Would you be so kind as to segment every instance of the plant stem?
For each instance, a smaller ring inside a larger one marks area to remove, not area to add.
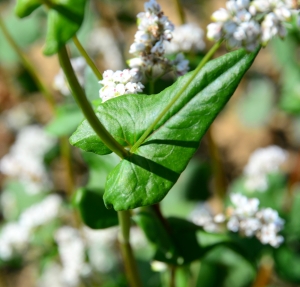
[[[105,128],[97,117],[91,105],[87,99],[84,91],[80,85],[78,81],[71,65],[69,57],[65,46],[64,45],[58,53],[59,60],[62,68],[70,86],[73,95],[77,103],[81,109],[85,117],[93,129],[107,147],[112,151],[116,153],[119,157],[124,158],[128,156],[129,152],[115,140],[109,132]]]
[[[26,56],[17,44],[10,34],[5,25],[0,15],[0,27],[5,37],[13,49],[17,54],[20,58],[24,66],[27,70],[37,85],[39,89],[42,93],[46,100],[49,104],[53,112],[55,111],[55,102],[51,92],[43,82]]]
[[[176,279],[175,281],[176,276],[175,278],[176,272],[176,267],[174,266],[170,266],[170,287],[176,287]]]
[[[266,257],[268,258],[263,258],[261,262],[261,266],[260,266],[255,280],[253,284],[252,283],[252,287],[264,287],[269,285],[271,278],[273,270],[273,266],[274,264],[272,258],[270,258]]]
[[[62,160],[63,160],[66,171],[66,190],[69,197],[71,197],[73,193],[75,186],[75,185],[72,168],[71,149],[71,147],[67,137],[65,136],[63,136],[60,140],[61,152]]]
[[[180,0],[174,0],[178,15],[179,15],[181,25],[185,24],[186,20],[185,22],[185,14],[181,3]]]
[[[139,139],[132,147],[130,151],[132,152],[132,153],[136,151],[139,147],[150,134],[158,123],[174,104],[184,92],[195,78],[200,71],[203,67],[210,59],[219,48],[221,46],[222,40],[221,40],[215,44],[209,51],[202,60],[192,74],[188,81],[182,87],[179,91],[174,97],[171,101],[163,110],[158,116],[155,120],[148,128]]]
[[[118,217],[120,226],[119,239],[120,244],[124,262],[125,266],[126,275],[128,279],[129,283],[131,287],[142,287],[142,284],[138,274],[138,271],[135,259],[134,258],[132,250],[130,243],[130,212],[128,211],[119,211],[118,213]]]
[[[220,156],[220,153],[214,139],[212,135],[212,125],[208,130],[206,134],[208,143],[209,153],[211,158],[212,164],[213,174],[214,174],[216,195],[218,199],[219,200],[223,200],[225,196],[226,192],[226,179]]]
[[[99,81],[103,79],[102,75],[91,58],[90,57],[84,48],[81,44],[76,35],[73,37],[73,41],[75,45],[81,54],[85,59],[87,63],[90,67],[98,79]]]

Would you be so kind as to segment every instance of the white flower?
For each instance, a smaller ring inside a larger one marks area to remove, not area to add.
[[[213,13],[212,19],[216,22],[208,25],[207,37],[212,40],[218,41],[222,38],[226,40],[229,47],[234,48],[244,47],[249,51],[253,51],[261,44],[266,45],[271,38],[278,35],[283,38],[286,34],[286,30],[284,26],[284,22],[290,21],[294,12],[298,8],[294,1],[276,0],[255,0],[251,2],[248,0],[231,0],[226,2],[226,9],[222,8]]]
[[[63,268],[62,272],[62,276],[63,280],[67,286],[76,286],[79,284],[80,280],[81,271],[85,265],[85,249],[84,244],[80,236],[79,231],[73,228],[68,226],[64,226],[59,229],[58,230],[55,235],[55,238],[58,245],[58,249],[62,264]]]
[[[236,216],[232,216],[232,218],[231,216],[227,223],[227,226],[228,230],[233,231],[231,232],[235,232],[239,231],[240,226],[238,218]]]
[[[102,27],[97,27],[90,33],[88,39],[87,44],[87,48],[89,52],[93,55],[101,54],[103,56],[104,66],[114,70],[117,70],[123,68],[123,60],[122,55],[117,42],[110,28]]]
[[[73,68],[79,82],[81,86],[83,86],[85,81],[84,80],[84,72],[86,67],[86,63],[84,59],[85,58],[80,57],[71,59],[71,64]],[[62,94],[66,96],[70,95],[70,90],[68,84],[66,80],[63,72],[61,68],[59,72],[56,76],[55,76],[53,85],[56,90],[57,90]]]
[[[118,259],[116,257],[113,248],[117,240],[118,228],[114,227],[109,228],[100,230],[93,230],[87,227],[83,229],[84,238],[85,237],[88,249],[87,252],[91,266],[96,270],[103,273],[106,273],[112,270]]]
[[[165,49],[167,54],[173,54],[181,52],[197,52],[205,50],[205,43],[203,39],[204,32],[199,26],[193,23],[188,23],[183,25],[176,27],[173,33],[173,37],[171,41],[165,41],[164,43]]]
[[[250,199],[240,194],[236,193],[237,194],[231,194],[230,198],[234,206],[229,208],[229,216],[228,220],[227,225],[228,230],[235,232],[239,232],[242,236],[251,237],[255,236],[264,244],[269,244],[274,247],[278,247],[283,241],[283,237],[277,233],[283,230],[284,222],[279,216],[277,211],[270,208],[264,208],[259,210],[259,200],[256,198],[252,198]]]
[[[34,113],[34,108],[32,104],[27,102],[23,102],[14,107],[13,108],[3,112],[2,116],[4,121],[9,128],[15,131],[19,131],[26,126],[32,121],[32,117]]]
[[[189,61],[185,59],[184,55],[182,53],[178,53],[174,61],[172,63],[174,67],[174,69],[178,76],[179,76],[183,75],[187,73],[189,69]]]
[[[21,226],[17,223],[9,223],[5,225],[4,226],[0,232],[0,258],[4,260],[9,260],[18,255],[26,250],[29,240],[29,232],[27,228]]]
[[[246,181],[245,183],[246,187],[250,190],[264,191],[268,188],[267,175],[271,173],[278,171],[280,166],[287,160],[287,152],[277,146],[270,146],[265,148],[261,148],[254,151],[250,157],[248,163],[244,169],[244,173],[246,177]]]
[[[99,90],[99,95],[102,99],[102,103],[108,100],[122,95],[129,94],[135,94],[143,91],[144,86],[138,81],[139,77],[137,69],[124,69],[126,70],[114,72],[110,70],[105,71],[103,75],[103,80],[99,82],[104,86]]]
[[[218,23],[210,23],[207,27],[207,38],[214,41],[219,41],[222,37],[222,31],[223,25],[224,24],[216,22]]]
[[[180,75],[187,71],[187,65],[182,60],[179,66],[177,62],[175,63],[169,60],[165,57],[165,47],[167,47],[166,42],[170,42],[173,37],[172,33],[174,29],[174,26],[164,14],[159,4],[154,0],[145,3],[145,12],[142,12],[137,15],[138,21],[138,30],[135,35],[135,41],[130,47],[129,53],[134,55],[136,57],[128,61],[129,66],[132,68],[138,68],[139,72],[140,78],[151,79],[155,79],[155,78],[173,70],[173,69],[178,70]],[[197,31],[197,37],[199,37],[199,32]],[[201,45],[203,42],[201,38]],[[200,43],[199,41],[198,46],[199,48]]]
[[[51,136],[47,135],[41,127],[36,125],[31,125],[21,130],[18,134],[15,142],[8,153],[0,161],[0,172],[6,175],[20,180],[25,185],[27,193],[35,194],[45,190],[50,184],[48,176],[43,162],[43,158],[47,151],[54,145],[55,141]]]
[[[56,218],[59,214],[59,211],[62,203],[62,199],[57,195],[49,195],[42,201],[34,205],[33,205],[24,211],[21,215],[19,221],[20,225],[23,226],[29,230],[32,230],[37,227],[45,224]]]
[[[190,218],[193,223],[199,226],[202,226],[205,231],[214,233],[220,231],[220,228],[218,220],[220,216],[220,215],[217,216],[217,220],[215,221],[210,209],[206,204],[200,203],[193,211],[190,215]]]

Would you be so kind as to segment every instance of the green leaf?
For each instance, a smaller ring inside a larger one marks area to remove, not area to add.
[[[80,27],[83,21],[86,2],[86,0],[55,0],[51,1],[45,1],[48,9],[48,28],[46,38],[46,43],[44,49],[44,55],[52,55],[58,52],[60,48],[64,45],[76,34]],[[40,6],[41,1],[35,0],[18,0],[15,11],[18,16],[22,18],[27,16]]]
[[[179,265],[187,264],[201,257],[204,253],[197,240],[196,233],[199,227],[188,221],[178,218],[167,218],[163,224],[152,210],[147,210],[139,213],[133,217],[135,221],[141,228],[150,242],[155,246],[156,251],[153,259],[155,260],[181,266]]]
[[[44,49],[44,55],[53,55],[65,44],[74,36],[79,29],[82,23],[84,16],[84,9],[86,4],[86,0],[58,0],[51,8],[49,11],[48,20],[48,29],[46,37],[46,43]]]
[[[104,190],[105,186],[105,183],[107,176],[112,169],[118,164],[120,160],[119,158],[116,154],[112,154],[104,156],[99,156],[95,154],[83,152],[82,155],[89,168],[89,174],[88,181],[85,187],[91,189],[100,189]]]
[[[80,122],[82,121],[83,117],[82,113],[78,107],[77,105],[63,105],[59,107],[58,107],[56,111],[55,117],[51,121],[46,127],[46,131],[49,133],[58,137],[64,136],[68,136],[73,133]]]
[[[283,245],[274,251],[275,268],[278,275],[282,278],[291,282],[298,284],[300,284],[300,266],[299,245],[295,248],[290,248],[285,245]]]
[[[251,65],[257,53],[248,54],[243,50],[239,50],[209,62],[195,78],[171,109],[166,113],[140,147],[127,158],[122,161],[108,176],[104,198],[107,207],[113,206],[115,210],[125,210],[156,203],[163,199],[180,175],[197,149],[201,139],[210,125],[234,92],[244,74]],[[150,96],[144,95],[127,95],[110,100],[99,106],[97,115],[103,124],[118,142],[126,147],[132,147],[168,104],[185,83],[189,80],[193,72],[181,77],[177,82],[157,95]],[[111,152],[100,140],[85,120],[70,139],[70,143],[87,151],[99,154],[107,154]]]
[[[83,188],[79,188],[76,192],[74,200],[74,204],[76,205],[79,210],[84,223],[91,228],[96,229],[102,229],[117,225],[118,225],[118,217],[116,212],[112,209],[108,210],[105,206],[103,200],[103,191],[99,190],[94,190]]]
[[[28,16],[36,9],[43,4],[42,3],[40,0],[17,0],[17,2],[15,8],[15,12],[18,17],[22,18]]]

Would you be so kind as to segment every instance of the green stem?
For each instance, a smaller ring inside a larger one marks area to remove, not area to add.
[[[87,63],[90,67],[100,82],[103,78],[100,72],[93,61],[88,54],[84,48],[81,44],[76,35],[73,37],[73,41],[75,45],[81,54],[85,59]]]
[[[214,176],[215,184],[214,188],[215,188],[217,199],[222,201],[223,203],[223,200],[226,194],[227,184],[226,176],[225,176],[220,154],[218,147],[213,137],[211,128],[212,130],[213,124],[208,130],[206,134],[208,143],[208,148],[212,163],[212,167]],[[219,205],[222,206],[222,204]],[[222,212],[222,210],[219,211]]]
[[[185,14],[181,3],[180,0],[174,0],[177,11],[180,19],[181,25],[185,24],[186,20],[185,22]]]
[[[139,139],[132,147],[130,151],[131,153],[135,152],[144,141],[150,134],[158,123],[174,104],[185,91],[203,67],[210,59],[219,48],[221,46],[222,40],[221,40],[215,44],[205,56],[194,71],[193,73],[187,82],[182,87],[172,100],[164,109],[155,120],[148,128]]]
[[[169,286],[172,287],[176,287],[176,275],[175,277],[176,273],[176,266],[170,266],[170,282]]]
[[[71,198],[75,188],[75,184],[74,179],[72,167],[71,148],[68,138],[69,137],[64,136],[60,139],[61,151],[62,161],[63,159],[66,175],[66,189],[68,197]]]
[[[73,69],[71,65],[69,57],[65,46],[64,45],[58,53],[60,64],[62,68],[70,86],[73,95],[77,103],[80,107],[85,117],[93,129],[107,147],[112,151],[116,153],[119,157],[124,158],[128,156],[129,152],[115,140],[102,124],[97,117],[91,105],[87,99],[84,91],[80,85],[77,79]]]
[[[20,58],[24,66],[27,70],[37,85],[39,89],[42,93],[46,100],[49,104],[53,112],[55,109],[55,102],[51,92],[43,82],[40,78],[38,74],[35,70],[26,56],[17,44],[10,34],[5,25],[0,15],[0,27],[5,37],[10,45]]]
[[[130,243],[130,212],[128,211],[119,211],[118,214],[119,223],[120,225],[119,240],[124,261],[126,274],[127,277],[130,285],[130,287],[142,287],[142,284],[138,274],[138,271],[135,259],[134,258],[132,249]]]

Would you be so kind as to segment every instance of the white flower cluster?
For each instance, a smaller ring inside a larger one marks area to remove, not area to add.
[[[51,136],[47,135],[41,127],[36,125],[32,125],[24,128],[17,134],[17,137],[15,142],[8,153],[0,161],[0,172],[10,177],[16,178],[25,184],[26,190],[29,194],[36,194],[40,192],[48,186],[49,188],[49,180],[43,161],[45,153],[54,145],[55,141]]]
[[[232,232],[239,232],[240,236],[251,237],[255,236],[260,240],[262,244],[269,244],[274,247],[278,247],[284,240],[282,236],[277,234],[283,229],[284,221],[279,216],[277,211],[270,208],[259,209],[259,200],[256,198],[249,199],[241,194],[235,193],[230,196],[233,206],[228,207],[226,211],[226,215],[221,213],[213,216],[209,210],[202,205],[193,212],[191,216],[192,221],[197,225],[202,226],[205,231],[210,232],[221,232],[225,227]]]
[[[20,131],[23,128],[31,123],[33,114],[34,114],[34,107],[31,103],[25,102],[23,102],[6,111],[2,112],[1,119],[3,119],[6,125],[12,130],[16,132]]]
[[[204,230],[208,232],[214,233],[219,232],[222,230],[222,226],[219,224],[224,222],[225,221],[225,217],[223,214],[219,214],[215,216],[212,215],[212,211],[210,209],[206,204],[202,203],[200,203],[193,211],[190,216],[191,221],[195,224],[203,227]]]
[[[69,226],[64,226],[57,230],[55,237],[56,241],[58,245],[58,249],[62,264],[63,268],[61,274],[63,282],[68,286],[77,286],[80,282],[81,271],[82,271],[85,264],[85,248],[84,243],[78,230],[75,229]]]
[[[155,0],[151,0],[145,3],[145,12],[142,12],[137,15],[138,21],[138,30],[135,35],[135,41],[131,46],[129,52],[137,57],[128,61],[130,68],[137,68],[143,76],[144,74],[146,78],[154,78],[173,70],[180,76],[184,74],[189,70],[188,61],[184,58],[183,54],[175,59],[175,61],[171,61],[165,57],[165,43],[171,41],[173,37],[172,33],[174,29],[174,26],[164,14],[159,4]]]
[[[62,201],[61,197],[52,194],[52,195],[47,196],[44,200],[37,204],[35,204],[25,210],[20,216],[19,223],[30,231],[35,229],[36,227],[41,226],[48,222],[49,222],[58,216],[61,209]]]
[[[248,190],[253,191],[260,191],[262,192],[268,189],[268,182],[267,175],[274,172],[278,171],[280,167],[287,159],[288,155],[286,151],[281,148],[277,146],[273,145],[265,148],[261,148],[254,151],[251,156],[247,164],[244,169],[244,173],[246,177],[245,185]]]
[[[99,94],[103,102],[116,97],[127,94],[135,94],[139,92],[142,92],[144,87],[141,82],[138,81],[139,77],[137,69],[124,69],[126,70],[113,72],[112,70],[108,70],[103,73],[103,79],[99,82],[104,86],[100,89]]]
[[[174,60],[170,60],[165,57],[165,42],[172,40],[172,33],[174,26],[164,14],[156,0],[150,0],[144,4],[145,10],[137,15],[138,21],[138,30],[135,35],[135,41],[131,46],[129,52],[137,57],[128,60],[128,64],[131,70],[128,69],[121,71],[114,72],[110,70],[104,72],[102,81],[99,82],[104,86],[100,90],[100,96],[103,102],[118,96],[137,93],[142,91],[144,87],[140,81],[143,79],[155,79],[171,71],[175,71],[177,75],[184,75],[189,69],[188,64],[190,63],[185,59],[183,54],[178,54]]]
[[[81,86],[84,86],[85,80],[84,76],[85,72],[86,64],[84,58],[80,57],[76,58],[71,59],[71,64],[75,73],[76,76]],[[62,69],[60,69],[58,74],[55,76],[53,84],[54,88],[55,89],[61,93],[62,95],[66,96],[70,95],[70,90],[69,86]]]
[[[170,41],[172,38],[172,31],[174,30],[174,26],[164,14],[161,9],[160,5],[154,0],[145,3],[145,12],[142,12],[137,15],[138,21],[138,30],[135,35],[135,41],[130,48],[129,53],[136,55],[137,57],[129,61],[129,66],[133,68],[138,68],[141,72],[145,73],[147,77],[153,77],[154,72],[158,73],[158,74],[165,70],[170,68],[169,60],[164,57],[165,52],[164,41]]]
[[[234,232],[238,232],[242,235],[248,237],[256,236],[260,240],[262,244],[269,244],[274,247],[278,247],[284,240],[282,236],[277,234],[283,229],[284,222],[279,216],[277,211],[270,208],[264,208],[259,210],[259,200],[256,198],[247,199],[249,198],[237,193],[231,195],[231,201],[234,207],[228,210],[229,214],[229,219],[227,223],[227,228]]]
[[[41,202],[30,207],[23,212],[20,217],[19,221],[11,223],[5,224],[0,233],[0,258],[3,260],[9,260],[25,251],[30,241],[30,237],[31,235],[37,227],[45,224],[56,218],[59,215],[61,203],[62,201],[60,197],[56,195],[50,195]]]
[[[164,45],[165,45],[166,54],[174,54],[182,52],[193,52],[195,53],[204,50],[206,45],[203,39],[204,33],[202,29],[196,24],[192,23],[189,23],[176,27],[172,34],[173,36],[172,41],[165,41]]]
[[[236,48],[243,47],[250,51],[255,50],[260,44],[265,45],[273,37],[277,35],[283,38],[286,34],[286,29],[283,23],[291,20],[294,9],[298,8],[297,1],[285,0],[255,0],[251,2],[248,0],[230,0],[226,2],[226,9],[222,8],[213,13],[212,18],[215,22],[208,25],[207,30],[207,37],[212,40],[217,41],[224,38],[227,42],[229,48]]]
[[[82,230],[73,229],[75,228],[68,226],[63,226],[56,231],[55,238],[57,243],[62,266],[62,269],[59,275],[66,286],[73,287],[78,286],[82,278],[90,275],[93,269],[98,272],[105,273],[111,271],[111,270],[118,259],[114,255],[112,249],[117,239],[118,228],[109,228],[101,230],[93,230],[85,226]],[[86,254],[89,260],[89,264],[86,260]]]
[[[111,29],[104,27],[98,27],[93,29],[88,38],[87,45],[88,52],[96,56],[100,53],[103,59],[104,65],[105,67],[109,67],[110,69],[117,70],[123,68],[124,65],[122,55],[118,43],[111,30]]]

